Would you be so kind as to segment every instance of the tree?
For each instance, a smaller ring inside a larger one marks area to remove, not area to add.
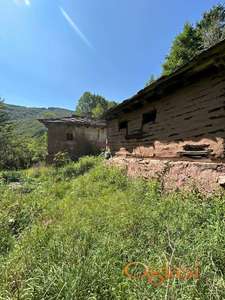
[[[81,115],[79,116],[84,116],[92,118],[101,118],[106,111],[110,108],[116,105],[116,102],[112,101],[108,101],[103,97],[102,96],[93,94],[89,92],[85,92],[80,98],[77,105],[76,110],[76,114]]]
[[[1,98],[0,100],[0,169],[5,168],[5,167],[8,163],[9,160],[12,155],[11,156],[12,150],[11,138],[12,136],[12,126],[8,121],[8,117],[5,111],[4,110],[4,102]]]
[[[210,10],[209,11],[204,13],[203,16],[202,20],[200,20],[197,24],[196,29],[201,37],[202,49],[204,50],[214,45],[225,38],[225,6],[221,4],[218,4],[220,5],[215,6]]]
[[[175,39],[173,43],[169,54],[166,58],[166,60],[164,64],[163,65],[163,73],[164,75],[168,75],[174,71],[181,66],[189,62],[199,51],[201,44],[201,39],[198,32],[195,29],[191,24],[187,23],[184,26],[183,32],[178,35]]]
[[[202,51],[205,50],[219,42],[225,38],[225,6],[221,4],[212,7],[212,9],[204,13],[202,19],[194,26],[188,23],[186,23],[182,32],[177,36],[173,42],[169,55],[167,55],[165,61],[163,65],[163,74],[168,75],[175,71],[179,67],[187,63]]]
[[[42,118],[46,119],[57,118],[57,114],[55,112],[51,111],[46,111],[48,112],[44,112],[42,116]]]
[[[47,154],[46,147],[46,134],[35,138],[30,138],[20,135],[16,134],[15,129],[15,124],[9,121],[8,117],[4,109],[4,103],[0,98],[0,169],[12,169],[25,168],[29,167],[33,164],[44,160]]]
[[[150,79],[146,82],[145,87],[149,86],[150,85],[155,81],[156,81],[155,76],[153,75],[151,75]]]
[[[4,126],[2,125],[6,123],[5,122],[7,119],[7,115],[4,110],[4,99],[3,101],[0,97],[0,127],[1,125]],[[1,126],[0,128],[2,129],[2,128]]]
[[[92,110],[92,117],[96,119],[101,118],[101,115],[102,117],[105,111],[104,107],[99,103],[97,103],[96,108],[95,106]]]
[[[110,109],[118,105],[117,104],[115,101],[114,101],[108,101],[108,109]]]

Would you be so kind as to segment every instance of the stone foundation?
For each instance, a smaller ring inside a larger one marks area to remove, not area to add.
[[[201,193],[207,194],[215,192],[225,187],[225,163],[198,162],[188,161],[156,160],[158,159],[139,158],[114,157],[108,162],[126,169],[128,176],[135,177],[142,177],[146,179],[157,179],[161,181],[164,189],[168,191],[174,191],[178,189],[190,190],[196,187]]]

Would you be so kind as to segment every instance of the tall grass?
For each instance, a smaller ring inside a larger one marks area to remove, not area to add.
[[[20,172],[21,187],[12,188],[8,179],[0,185],[1,200],[0,221],[1,226],[0,249],[1,276],[0,281],[0,299],[122,299],[225,299],[225,283],[224,279],[225,269],[225,231],[224,212],[225,198],[222,194],[206,199],[196,192],[186,193],[162,194],[158,182],[128,179],[122,171],[111,167],[106,167],[101,160],[89,157],[59,169],[44,168]],[[194,269],[197,261],[200,267],[200,279],[183,280],[172,278],[155,287],[147,281],[147,277],[142,279],[129,279],[121,272],[129,262],[140,262],[159,272],[166,263],[174,267]]]

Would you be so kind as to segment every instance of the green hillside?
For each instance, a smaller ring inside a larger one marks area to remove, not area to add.
[[[31,137],[38,136],[47,129],[36,119],[44,118],[48,118],[61,117],[70,116],[73,112],[69,110],[65,109],[52,107],[46,108],[31,108],[22,106],[18,106],[9,104],[5,104],[5,110],[10,120],[16,123],[16,130],[17,134],[22,134],[20,135]]]

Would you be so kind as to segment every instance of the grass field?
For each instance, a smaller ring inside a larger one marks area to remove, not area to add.
[[[181,300],[198,299],[225,299],[225,195],[217,195],[207,199],[197,192],[187,193],[162,194],[158,182],[128,179],[122,171],[112,167],[107,168],[100,158],[88,157],[59,169],[43,167],[17,172],[1,172],[0,178],[0,300],[13,299],[83,299],[87,300],[102,299],[135,299],[177,299]],[[139,262],[135,267],[130,265],[128,274],[122,272],[129,262]],[[198,276],[188,277],[187,269],[196,273],[196,267],[199,272]],[[167,264],[169,272],[164,271]]]

